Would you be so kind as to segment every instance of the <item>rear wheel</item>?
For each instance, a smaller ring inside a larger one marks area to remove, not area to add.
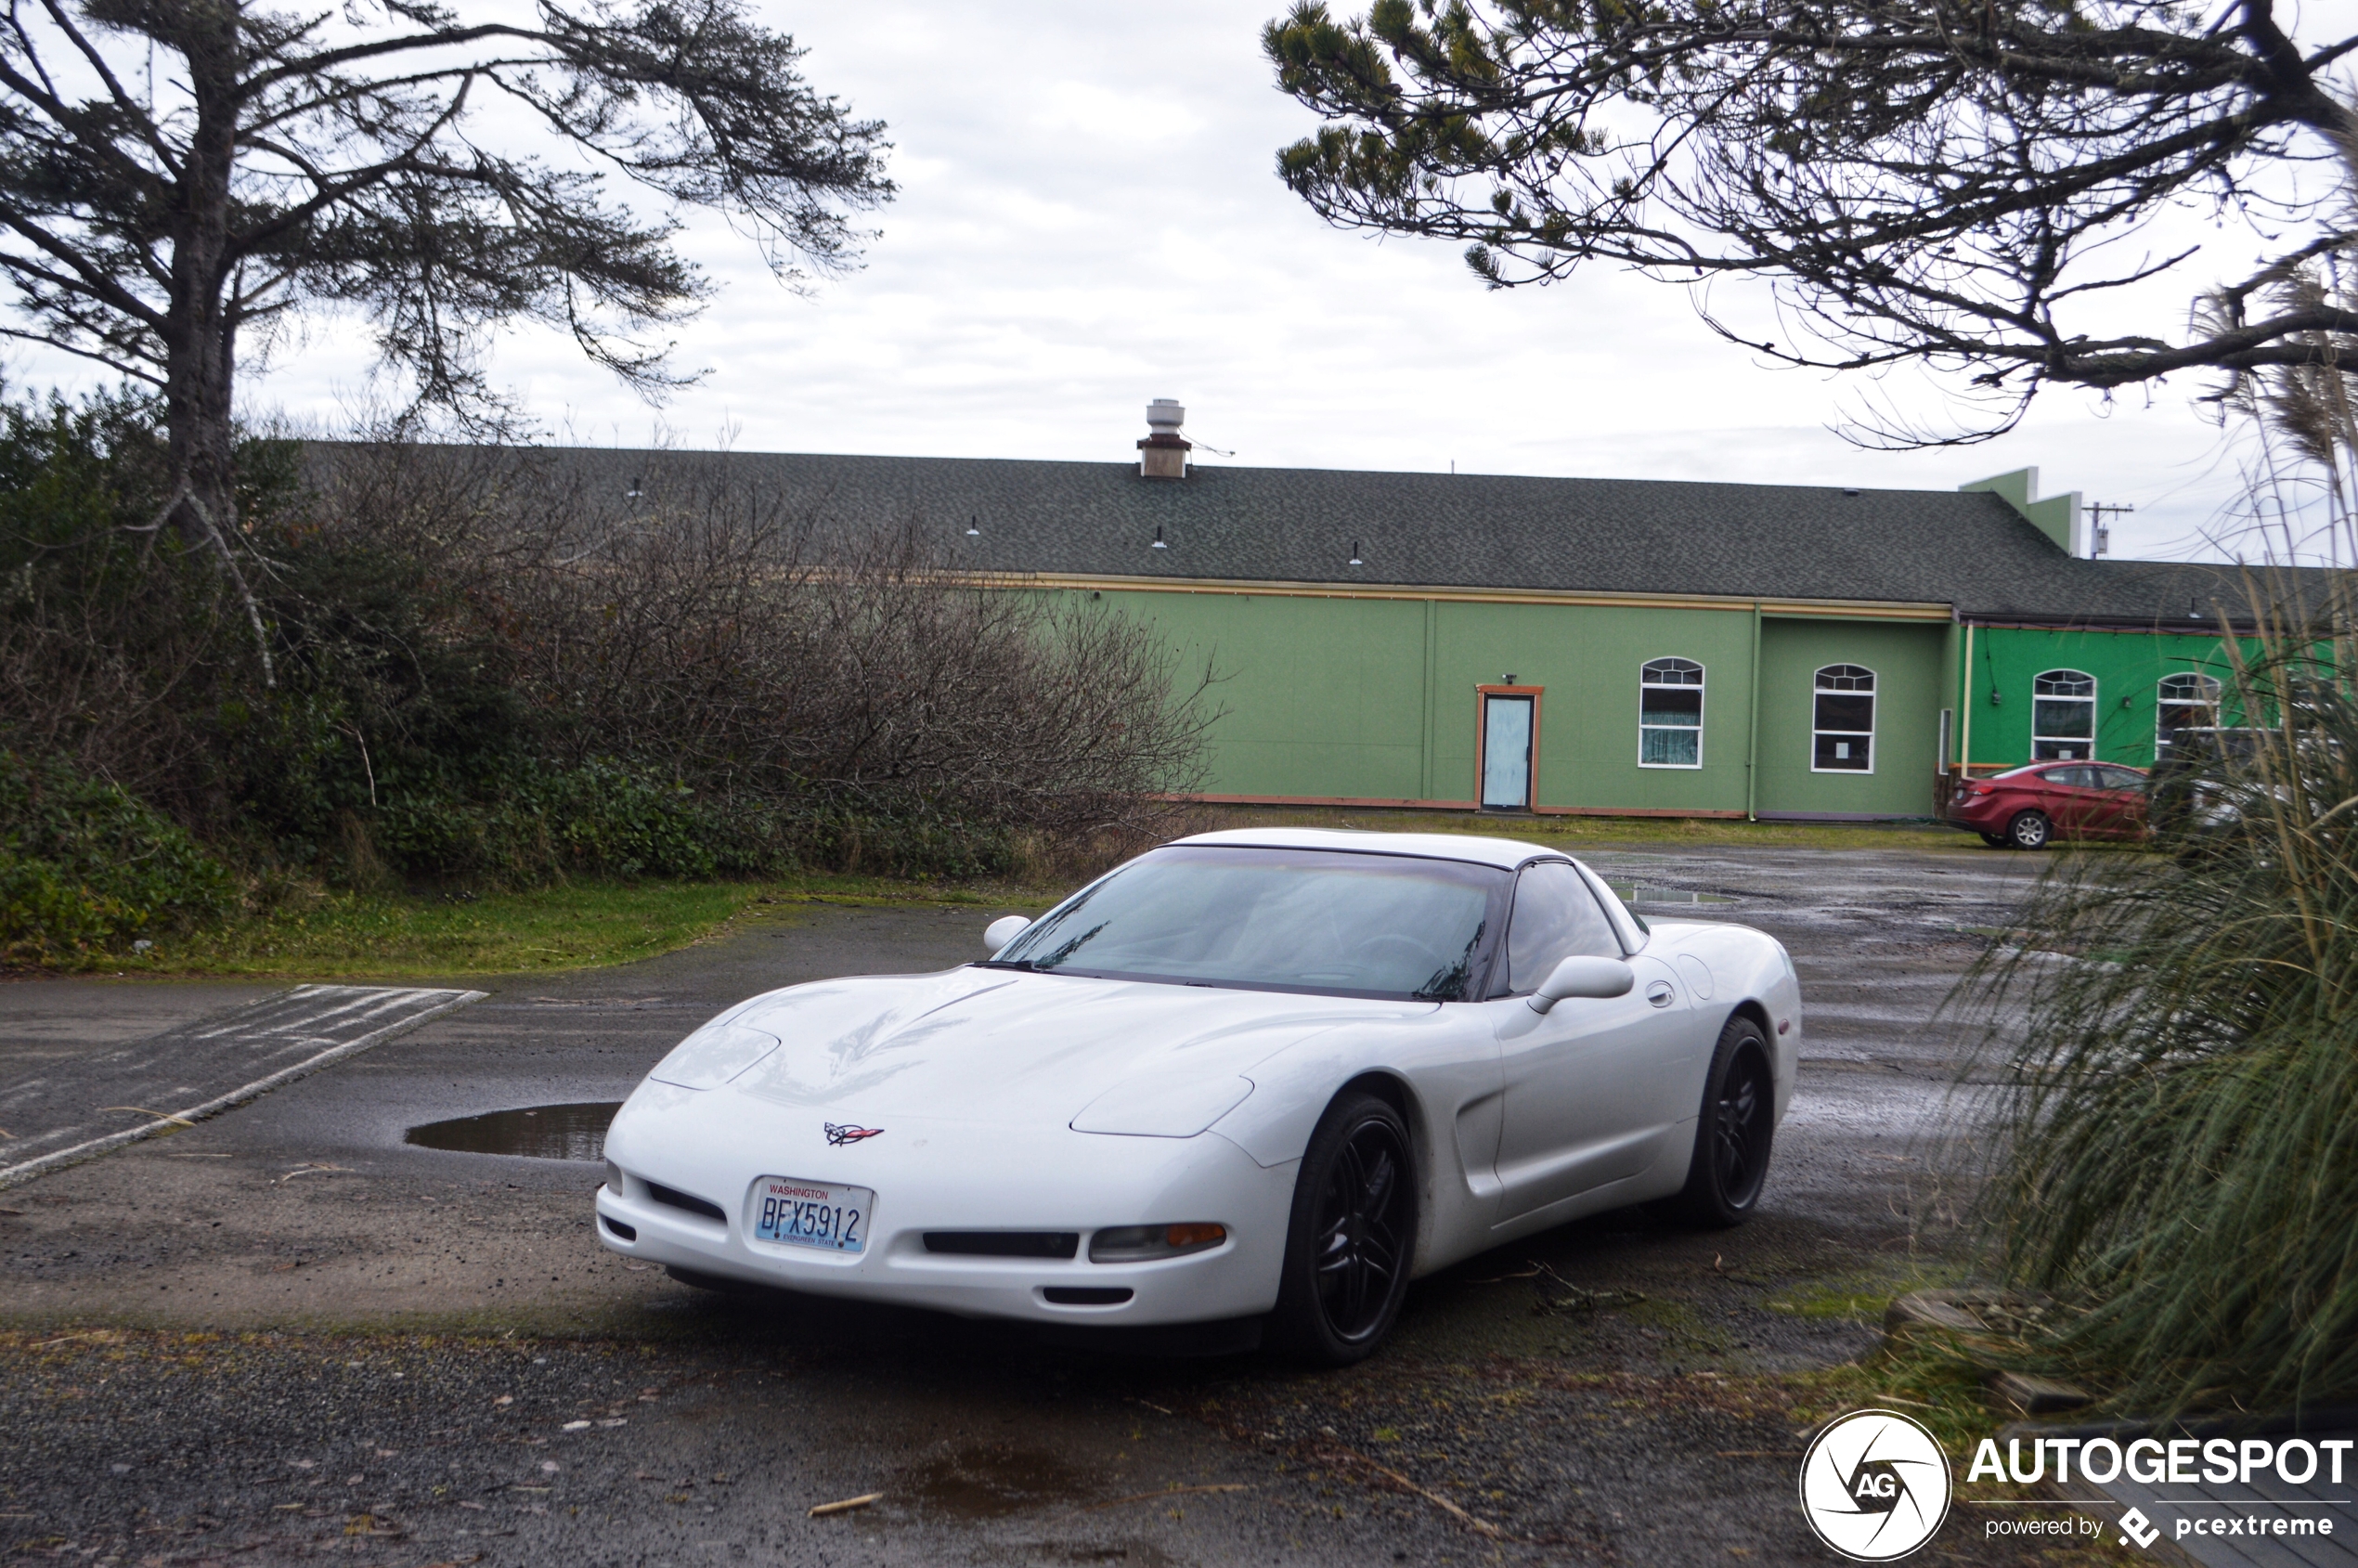
[[[1273,1330],[1281,1346],[1305,1359],[1325,1366],[1346,1366],[1371,1354],[1390,1330],[1406,1293],[1416,1235],[1418,1189],[1407,1126],[1396,1108],[1373,1094],[1355,1090],[1339,1097],[1323,1117],[1305,1153],[1297,1181]]]
[[[1678,1204],[1690,1220],[1715,1228],[1743,1224],[1757,1205],[1770,1158],[1774,1123],[1774,1086],[1767,1043],[1756,1022],[1741,1013],[1725,1025],[1714,1052],[1698,1122],[1688,1180]]]
[[[2008,839],[2015,848],[2028,850],[2038,850],[2048,847],[2054,833],[2054,823],[2044,812],[2033,810],[2023,811],[2012,819],[2007,830]]]
[[[2003,849],[2011,848],[2011,840],[2003,834],[1981,831],[1978,836],[1988,847]]]

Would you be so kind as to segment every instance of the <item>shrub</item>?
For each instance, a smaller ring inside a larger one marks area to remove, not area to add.
[[[1167,811],[1156,797],[1190,786],[1211,715],[1148,628],[1081,603],[963,584],[943,571],[910,520],[802,515],[705,459],[654,460],[626,515],[560,454],[385,439],[341,444],[253,440],[240,447],[240,579],[151,523],[159,509],[157,409],[130,396],[0,407],[0,745],[117,781],[247,871],[379,887],[391,877],[527,886],[570,875],[703,877],[812,867],[943,877],[1004,872],[1017,835],[1141,836]]]
[[[214,921],[233,913],[240,903],[237,883],[220,862],[199,847],[186,831],[112,784],[88,778],[57,759],[30,760],[11,752],[0,752],[0,949],[12,960],[45,961],[94,950],[119,951],[135,940]]]

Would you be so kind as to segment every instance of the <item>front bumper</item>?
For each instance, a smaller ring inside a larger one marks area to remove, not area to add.
[[[1067,1128],[1020,1129],[897,1118],[883,1139],[837,1147],[824,1143],[822,1118],[719,1090],[698,1092],[648,1083],[608,1133],[606,1159],[623,1173],[623,1191],[602,1186],[596,1195],[599,1239],[611,1251],[676,1268],[815,1294],[888,1302],[978,1317],[1144,1327],[1245,1317],[1274,1307],[1298,1161],[1265,1168],[1217,1133],[1179,1139],[1079,1134]],[[865,1186],[876,1192],[866,1248],[852,1257],[752,1238],[755,1185],[763,1175]],[[1103,1227],[1205,1221],[1227,1226],[1228,1240],[1206,1251],[1139,1263],[1092,1263],[1089,1236]],[[1077,1231],[1080,1247],[1071,1260],[929,1253],[925,1231]],[[722,1211],[718,1219],[655,1199],[650,1184],[703,1199]],[[1130,1291],[1121,1302],[1051,1302],[1049,1290]]]

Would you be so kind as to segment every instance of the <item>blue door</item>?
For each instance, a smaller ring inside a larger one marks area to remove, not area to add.
[[[1530,696],[1485,694],[1483,706],[1483,739],[1480,805],[1484,809],[1523,810],[1530,808],[1534,698]]]

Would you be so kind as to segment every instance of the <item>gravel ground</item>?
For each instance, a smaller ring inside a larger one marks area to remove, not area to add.
[[[1151,1362],[1047,1349],[1017,1329],[808,1301],[704,1296],[596,1250],[587,1225],[595,1167],[407,1147],[406,1127],[481,1110],[621,1097],[653,1060],[702,1016],[757,990],[825,973],[931,968],[965,958],[990,912],[784,906],[694,949],[622,969],[483,987],[493,998],[205,1124],[1,1196],[0,1305],[0,1549],[38,1561],[434,1563],[968,1562],[1827,1562],[1791,1500],[1816,1374],[1872,1346],[1872,1328],[1823,1304],[1940,1261],[1950,1199],[1926,1132],[1959,1069],[1958,1046],[1930,1023],[1938,1000],[2019,895],[2032,857],[1960,851],[1667,851],[1593,856],[1610,876],[1741,901],[1651,914],[1745,919],[1786,941],[1805,978],[1804,1075],[1760,1216],[1739,1231],[1704,1235],[1611,1214],[1507,1247],[1419,1283],[1387,1353],[1348,1372],[1309,1374],[1266,1357]],[[169,1021],[164,991],[51,981],[0,989],[0,1080],[73,1045],[79,1008],[97,1049],[129,1014]],[[1957,1519],[1929,1550],[1936,1561],[2048,1562]],[[810,1505],[871,1493],[873,1506],[813,1520]]]

